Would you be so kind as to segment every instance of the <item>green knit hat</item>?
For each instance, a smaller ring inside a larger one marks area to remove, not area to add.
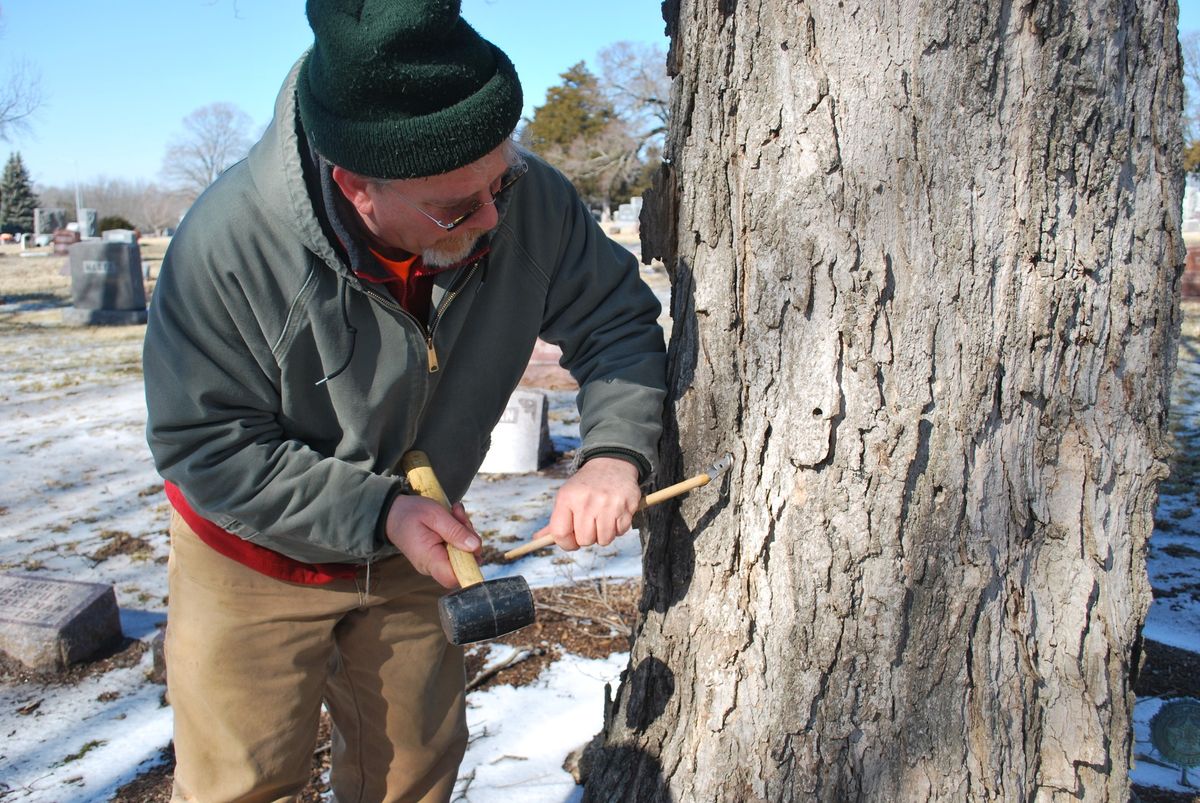
[[[357,174],[383,179],[422,177],[443,174],[480,159],[500,145],[516,127],[522,108],[522,92],[514,66],[502,51],[483,38],[460,17],[460,0],[307,0],[306,12],[316,38],[300,69],[297,86],[300,117],[318,152],[331,162]]]

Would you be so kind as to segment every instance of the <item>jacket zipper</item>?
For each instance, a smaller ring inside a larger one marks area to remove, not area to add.
[[[406,316],[425,332],[425,338],[427,349],[428,370],[430,374],[437,373],[440,369],[440,362],[437,355],[433,340],[436,329],[443,317],[450,303],[460,294],[461,290],[471,279],[478,269],[483,259],[471,264],[467,272],[444,297],[427,329],[410,313],[394,301],[379,294],[366,285],[362,288],[365,293],[388,307],[395,309]]]
[[[440,365],[434,345],[434,334],[449,305],[460,293],[462,288],[467,285],[479,267],[482,260],[477,260],[471,266],[461,281],[455,283],[454,288],[446,294],[434,315],[426,334],[426,339],[429,373],[437,373],[440,369]]]

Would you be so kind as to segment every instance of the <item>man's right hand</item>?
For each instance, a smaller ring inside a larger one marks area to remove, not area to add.
[[[420,573],[431,577],[445,588],[453,589],[459,586],[450,564],[446,546],[447,542],[466,552],[477,553],[482,542],[475,532],[461,503],[454,506],[453,512],[448,511],[436,502],[419,496],[399,495],[393,501],[386,518],[386,535]]]

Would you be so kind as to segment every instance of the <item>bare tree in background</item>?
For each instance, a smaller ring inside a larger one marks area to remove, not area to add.
[[[156,182],[119,179],[102,176],[80,184],[79,190],[87,206],[97,209],[101,216],[119,216],[131,221],[142,233],[157,232],[177,225],[190,200]],[[37,186],[37,192],[43,206],[67,209],[69,219],[75,219],[75,188],[63,186]]]
[[[250,130],[252,123],[248,115],[232,104],[220,102],[197,109],[183,120],[184,132],[169,145],[164,161],[162,174],[167,184],[190,204],[202,192],[226,169],[246,155],[251,144]]]
[[[175,227],[179,222],[188,204],[179,194],[170,191],[158,184],[151,183],[140,197],[136,216],[130,219],[144,221],[148,231],[161,232]]]
[[[43,96],[40,86],[40,74],[25,61],[17,61],[5,66],[3,78],[0,78],[0,141],[9,141],[14,133],[28,131],[31,117],[43,103]],[[0,7],[0,34],[3,34],[2,17],[2,7]]]
[[[661,145],[669,119],[670,80],[666,70],[666,52],[659,46],[625,41],[609,46],[599,53],[602,85],[618,118],[625,123],[639,153],[648,146]]]

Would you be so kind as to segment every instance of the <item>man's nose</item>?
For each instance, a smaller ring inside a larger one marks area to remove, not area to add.
[[[489,190],[484,190],[481,194],[479,198],[481,205],[472,216],[471,223],[475,226],[489,230],[498,224],[498,215],[495,204],[495,199]]]

